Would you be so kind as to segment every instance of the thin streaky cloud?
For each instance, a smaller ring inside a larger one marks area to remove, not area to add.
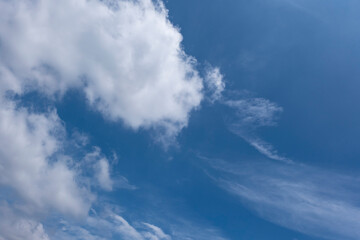
[[[148,237],[155,240],[161,239],[166,240],[171,240],[171,237],[167,234],[164,233],[162,229],[154,225],[147,223],[142,223],[151,230],[152,230],[153,233],[149,232],[146,235],[150,236]]]
[[[261,139],[255,136],[252,137],[244,135],[241,135],[243,139],[249,143],[252,146],[259,152],[269,158],[274,160],[281,161],[289,163],[294,162],[290,159],[280,155],[274,147],[269,143],[268,143]]]
[[[266,99],[260,98],[247,98],[243,99],[233,100],[228,100],[223,103],[231,108],[235,111],[235,116],[232,121],[228,122],[228,127],[230,131],[239,136],[257,150],[258,152],[271,159],[290,163],[292,160],[281,155],[278,152],[271,144],[260,138],[257,134],[257,130],[262,127],[267,127],[276,126],[279,115],[283,112],[283,108],[272,102]]]
[[[360,238],[360,205],[358,204],[360,197],[358,193],[360,180],[358,178],[346,176],[326,171],[303,165],[293,164],[286,164],[268,161],[256,161],[252,163],[246,163],[230,164],[227,162],[219,160],[212,160],[208,162],[215,171],[209,174],[214,181],[223,189],[239,197],[239,198],[244,205],[253,210],[261,217],[271,222],[309,235],[330,239],[334,239],[355,240]]]

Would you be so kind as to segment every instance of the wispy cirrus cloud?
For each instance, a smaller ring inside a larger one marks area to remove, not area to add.
[[[274,147],[269,143],[260,138],[257,134],[258,128],[276,126],[279,115],[283,112],[283,108],[272,102],[266,99],[260,98],[243,98],[238,100],[228,100],[223,103],[232,108],[235,112],[235,117],[228,124],[230,131],[231,131],[239,136],[247,142],[262,154],[271,159],[280,161],[291,162],[291,160],[285,157],[280,155]]]
[[[112,213],[107,216],[88,217],[86,224],[78,225],[64,221],[61,224],[61,228],[57,231],[53,237],[54,239],[63,240],[73,240],[86,239],[95,240],[112,239],[116,239],[120,238],[126,240],[169,240],[172,238],[170,236],[164,233],[162,229],[154,225],[146,223],[139,224],[138,223],[136,227],[131,224],[121,216],[114,213]]]
[[[150,218],[143,215],[143,219],[138,217],[130,219],[131,218],[126,218],[120,213],[111,209],[103,209],[98,213],[94,211],[92,215],[87,217],[85,221],[80,224],[77,222],[61,221],[59,226],[54,234],[50,236],[54,239],[61,240],[70,239],[68,240],[89,239],[94,240],[113,239],[136,240],[205,240],[209,239],[220,240],[226,240],[227,238],[223,237],[219,230],[208,225],[199,223],[195,221],[183,218],[182,214],[177,214],[172,217],[173,212],[169,209],[167,209],[167,214],[158,214],[155,210]],[[150,221],[143,222],[144,218]],[[126,209],[122,214],[126,214]],[[152,221],[157,223],[148,223]]]
[[[262,161],[242,162],[234,164],[219,160],[207,160],[215,171],[210,173],[211,178],[223,189],[239,197],[239,198],[244,205],[253,210],[260,216],[274,223],[309,235],[330,239],[341,239],[352,240],[359,239],[360,235],[360,222],[359,187],[360,179],[314,168],[309,166],[268,161]]]
[[[165,234],[163,230],[160,228],[154,225],[147,223],[143,223],[148,229],[152,230],[152,232],[148,232],[144,233],[145,237],[149,237],[147,238],[154,240],[158,240],[162,239],[165,240],[169,240],[172,238],[167,234]]]

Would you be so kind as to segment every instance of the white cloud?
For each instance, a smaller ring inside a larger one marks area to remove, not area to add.
[[[26,217],[20,216],[17,214],[10,208],[5,204],[0,204],[0,216],[2,216],[0,219],[0,240],[48,240],[50,239],[44,230],[43,225],[40,223],[32,219]]]
[[[154,225],[145,223],[137,226],[131,224],[121,216],[112,212],[109,213],[102,216],[88,217],[86,221],[86,225],[82,226],[78,226],[74,224],[63,221],[62,223],[62,227],[58,229],[54,236],[55,238],[60,240],[65,239],[74,239],[78,240],[83,239],[100,240],[107,239],[113,237],[120,237],[125,240],[171,240],[170,236],[164,233],[162,229]]]
[[[106,240],[106,238],[101,237],[94,235],[84,228],[77,226],[70,226],[66,225],[68,226],[64,226],[61,231],[57,232],[54,238],[52,239],[59,240]]]
[[[63,213],[78,216],[87,214],[90,203],[91,196],[87,191],[78,186],[75,181],[76,173],[68,168],[66,164],[59,158],[55,155],[61,148],[62,142],[61,138],[64,130],[62,125],[55,112],[50,112],[46,114],[37,114],[28,112],[26,109],[18,108],[11,102],[0,102],[0,184],[14,189],[22,198],[38,207],[42,210],[49,208],[53,208]]]
[[[155,4],[150,0],[126,1],[116,1],[117,8],[110,8],[105,4],[96,0],[65,0],[57,2],[46,0],[27,1],[23,0],[12,1],[0,0],[0,56],[1,86],[19,93],[34,90],[49,94],[64,93],[70,88],[83,89],[90,104],[109,119],[115,121],[121,120],[127,125],[135,129],[157,127],[163,128],[168,136],[175,136],[187,123],[190,111],[198,106],[202,99],[202,80],[195,68],[195,60],[185,54],[181,47],[182,36],[177,28],[172,25],[168,19],[167,11],[161,2]]]
[[[259,152],[269,158],[274,160],[288,162],[288,163],[292,162],[292,160],[280,155],[276,149],[269,143],[256,136],[257,135],[247,134],[242,133],[240,134],[235,131],[237,130],[233,130],[233,132],[237,133],[239,135],[253,147]]]
[[[110,190],[119,185],[133,189],[125,177],[111,179],[109,161],[105,158],[97,159],[87,166],[85,161],[75,161],[64,151],[66,140],[64,127],[55,110],[44,113],[34,113],[18,105],[6,98],[7,91],[21,95],[35,90],[54,100],[71,89],[83,92],[89,105],[103,114],[110,121],[121,121],[133,129],[146,128],[156,128],[160,133],[158,140],[165,145],[176,137],[180,130],[187,125],[190,112],[198,107],[203,97],[203,80],[195,69],[196,59],[186,55],[181,47],[182,36],[177,28],[172,25],[168,19],[167,11],[160,0],[157,4],[150,0],[99,1],[95,0],[66,0],[55,2],[50,0],[18,1],[0,0],[0,184],[2,189],[8,188],[17,193],[16,200],[26,205],[19,216],[20,221],[28,229],[47,238],[42,225],[38,221],[25,217],[29,212],[58,214],[62,216],[88,217],[88,211],[94,198],[89,189],[95,179],[103,189]],[[166,238],[166,234],[153,225],[148,225],[148,230],[144,232],[139,231],[119,215],[107,224],[116,225],[117,232],[130,239]],[[89,239],[102,239],[85,228],[73,226],[69,231]],[[215,70],[209,76],[213,82],[215,97],[221,92],[220,72]],[[87,138],[76,136],[75,144],[77,148],[85,147]],[[90,169],[96,170],[94,176],[81,176]],[[72,234],[64,232],[59,235],[65,239]],[[96,223],[107,222],[99,217]]]
[[[97,240],[112,239],[135,240],[206,240],[210,239],[219,240],[227,240],[222,235],[219,230],[208,225],[199,223],[199,221],[192,219],[191,221],[182,217],[181,214],[174,214],[168,208],[165,214],[159,215],[159,211],[155,210],[151,216],[143,217],[151,222],[155,222],[160,225],[154,225],[153,223],[143,222],[139,216],[134,219],[126,219],[123,215],[127,211],[118,208],[118,206],[110,204],[105,204],[97,211],[93,210],[86,220],[80,223],[77,221],[61,221],[54,234],[50,236],[51,239],[62,240]],[[140,205],[139,209],[129,215],[137,215],[138,211],[143,212]],[[166,231],[159,226],[166,227]],[[150,211],[145,209],[145,212]],[[140,214],[144,216],[145,214]]]
[[[81,168],[84,168],[88,170],[88,167],[93,168],[94,174],[91,174],[92,177],[94,175],[95,179],[93,180],[97,181],[98,186],[105,190],[110,191],[113,189],[113,181],[110,176],[110,166],[107,158],[103,157],[101,153],[101,149],[97,147],[94,147],[94,151],[87,153],[82,164]]]
[[[274,126],[276,125],[276,121],[279,115],[283,110],[281,107],[274,103],[273,103],[266,99],[260,98],[249,98],[247,99],[235,100],[231,100],[225,101],[225,104],[235,110],[236,119],[231,122],[229,128],[232,132],[236,134],[242,138],[258,151],[262,154],[269,158],[280,161],[291,162],[291,160],[278,154],[277,150],[270,144],[258,137],[256,133],[256,130],[261,127]]]
[[[124,189],[133,190],[138,188],[130,183],[129,183],[128,179],[123,176],[116,174],[111,171],[112,163],[117,161],[117,157],[115,153],[112,160],[111,158],[110,160],[103,155],[99,147],[93,147],[93,151],[87,153],[82,161],[78,162],[77,166],[80,170],[84,169],[87,174],[91,176],[88,177],[88,184],[99,187],[107,191],[111,191],[115,189]]]
[[[212,103],[216,101],[221,99],[222,95],[223,90],[224,92],[225,87],[225,83],[223,79],[224,78],[220,71],[221,70],[217,67],[214,68],[210,67],[209,68],[206,73],[205,78],[205,82],[209,91],[210,91],[210,95],[209,98]]]
[[[212,167],[219,171],[213,175],[213,179],[224,189],[236,195],[242,200],[245,205],[254,210],[262,217],[270,221],[285,227],[307,234],[329,239],[334,239],[354,240],[360,238],[360,207],[358,203],[359,199],[359,179],[321,170],[303,165],[295,164],[280,164],[273,162],[259,162],[232,164],[221,161],[211,161]]]
[[[125,240],[142,240],[144,239],[142,235],[122,217],[117,215],[114,215],[113,217],[115,221],[116,227],[116,231],[120,233],[124,239]]]
[[[164,233],[162,229],[154,225],[147,223],[142,223],[152,231],[148,232],[143,233],[143,234],[146,239],[153,240],[171,240],[171,237],[168,235]]]
[[[278,116],[283,110],[281,107],[274,103],[273,103],[266,99],[260,98],[248,98],[250,99],[232,100],[226,101],[225,103],[236,110],[236,113],[239,118],[235,124],[238,126],[243,126],[249,128],[255,128],[267,126],[272,126],[276,125],[276,121]]]
[[[100,161],[96,164],[97,170],[97,178],[101,187],[106,190],[111,191],[112,189],[113,183],[111,178],[110,177],[110,173],[109,164],[107,160],[108,159],[103,158],[99,160]]]

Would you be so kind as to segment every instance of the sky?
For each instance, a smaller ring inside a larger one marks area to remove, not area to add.
[[[358,141],[360,136],[359,82],[360,42],[360,2],[356,0],[226,0],[61,0],[0,0],[0,240],[310,240],[360,240],[360,170]]]

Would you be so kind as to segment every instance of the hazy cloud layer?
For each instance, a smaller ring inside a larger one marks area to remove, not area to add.
[[[5,204],[0,204],[0,216],[2,216],[0,220],[0,240],[48,240],[50,239],[46,233],[42,224],[30,218],[23,216],[19,215],[13,211],[10,207]]]

